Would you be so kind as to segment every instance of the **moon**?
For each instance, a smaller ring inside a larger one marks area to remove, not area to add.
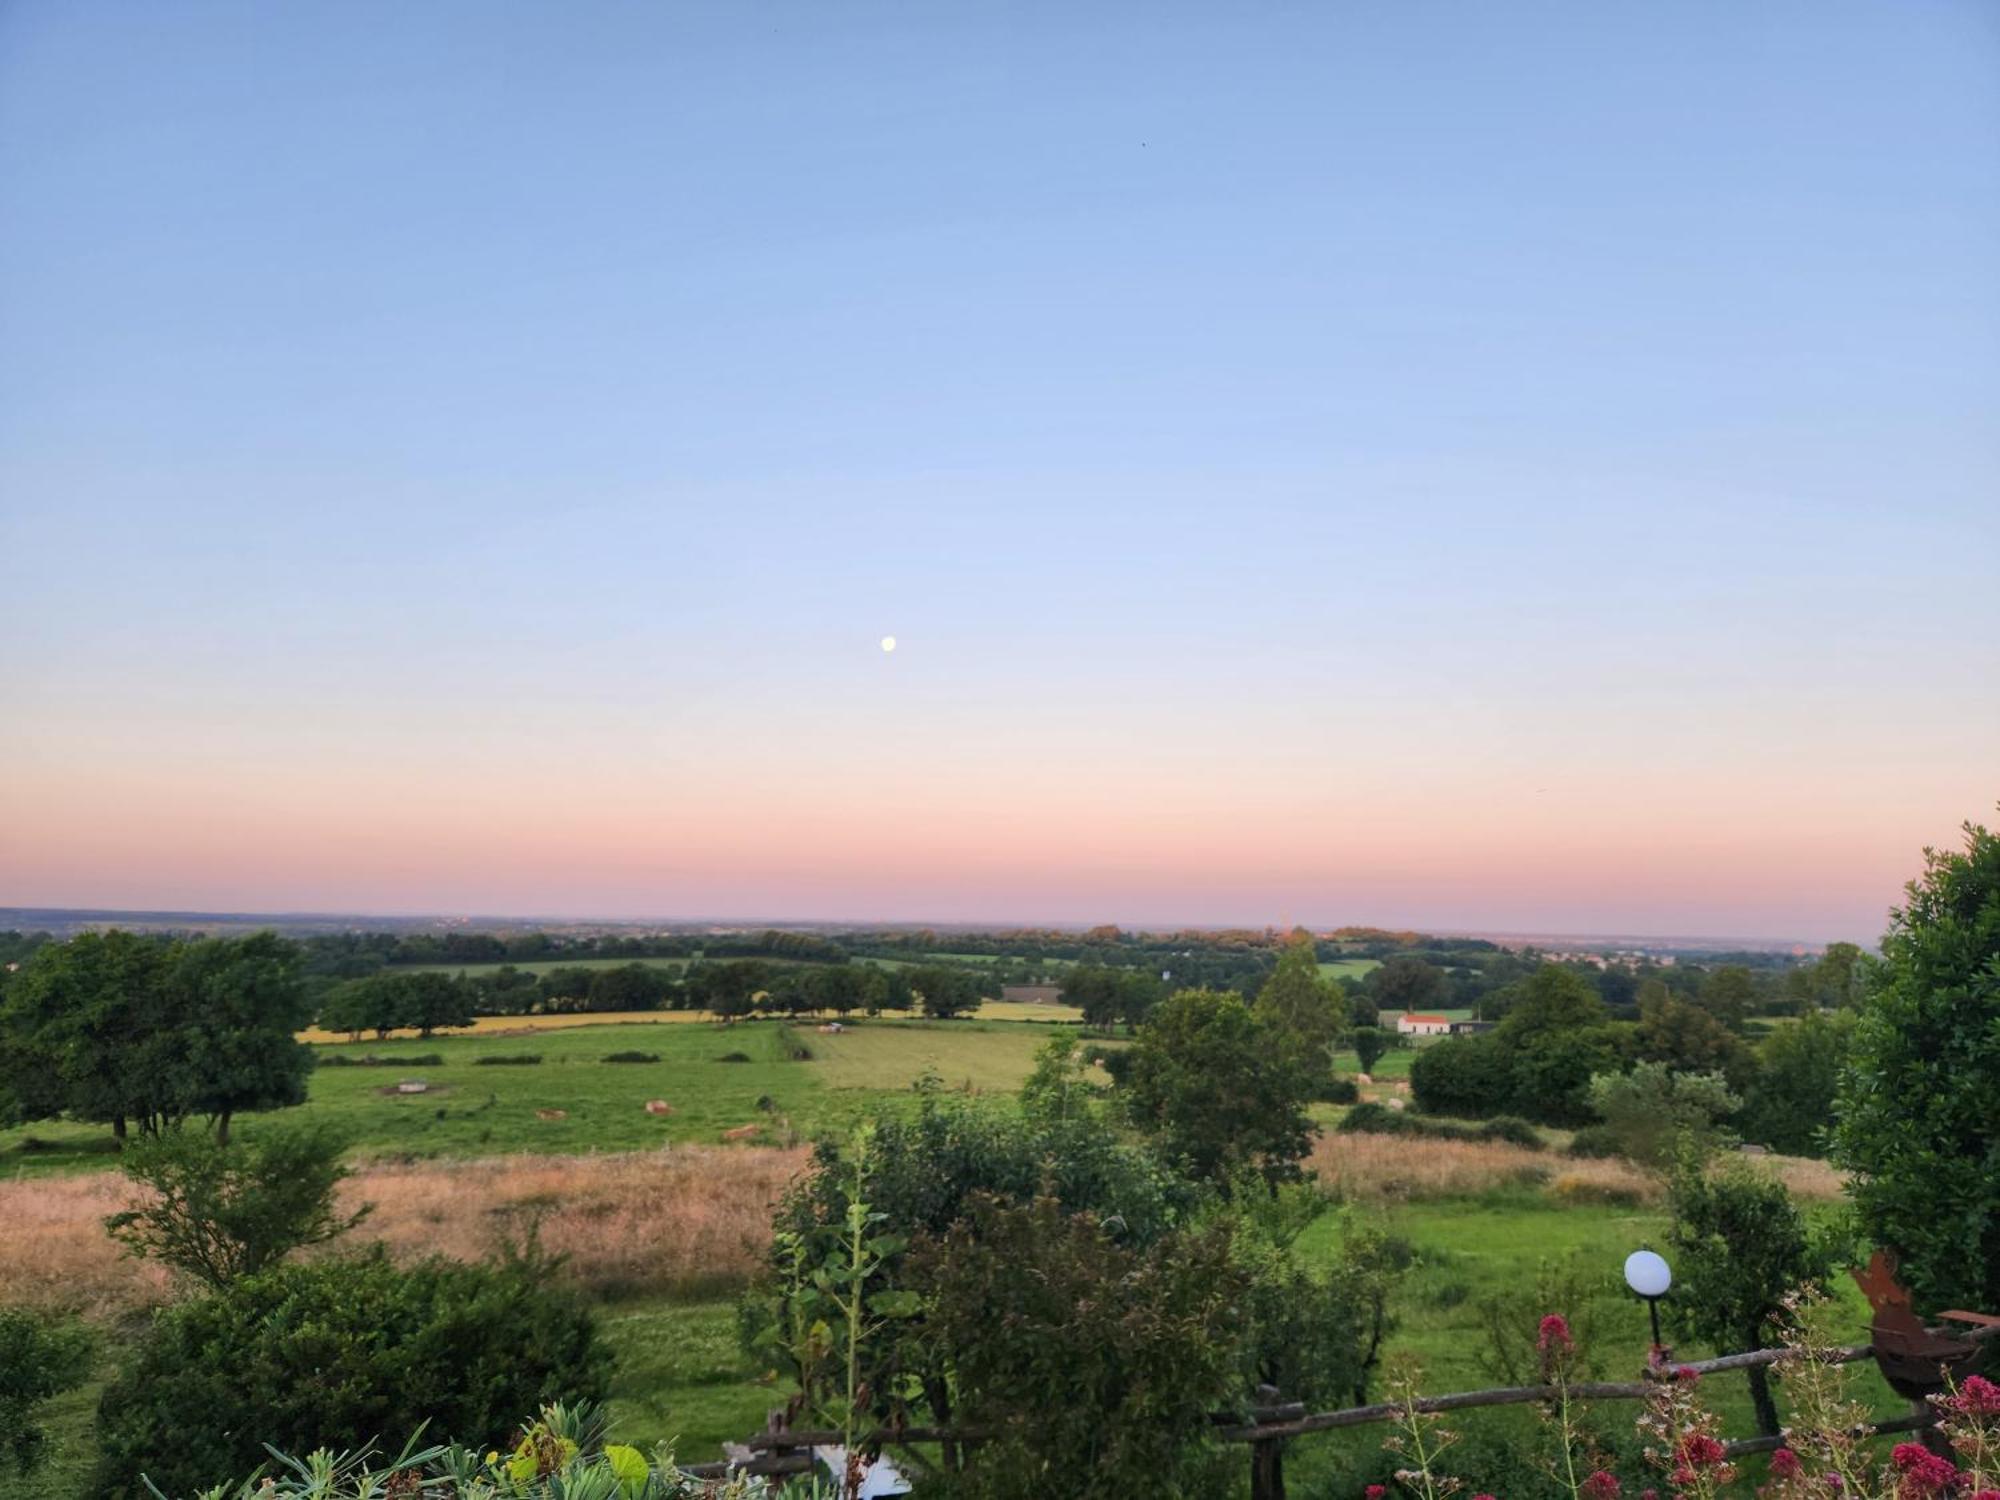
[[[897,641],[895,635],[885,635],[880,642],[880,648],[885,654],[895,652]]]

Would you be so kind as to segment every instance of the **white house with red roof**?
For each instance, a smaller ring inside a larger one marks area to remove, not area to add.
[[[1406,1036],[1433,1036],[1450,1034],[1451,1022],[1448,1017],[1436,1014],[1404,1013],[1397,1019],[1397,1033]]]

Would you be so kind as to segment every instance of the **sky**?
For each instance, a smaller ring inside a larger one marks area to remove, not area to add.
[[[0,904],[561,916],[1332,925],[1873,939],[1925,847],[1993,817],[2000,789],[2000,12],[1986,3],[1336,4],[288,4],[12,0],[0,27]]]

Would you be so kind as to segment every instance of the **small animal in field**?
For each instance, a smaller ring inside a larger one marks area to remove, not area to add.
[[[722,1138],[726,1141],[735,1141],[744,1140],[755,1136],[760,1133],[763,1127],[759,1124],[752,1123],[722,1131]]]
[[[673,1107],[666,1101],[658,1099],[653,1099],[646,1102],[644,1106],[645,1112],[654,1116],[668,1116],[674,1113]]]
[[[561,1109],[547,1108],[538,1108],[535,1112],[536,1118],[543,1121],[559,1121],[567,1118],[567,1112]]]

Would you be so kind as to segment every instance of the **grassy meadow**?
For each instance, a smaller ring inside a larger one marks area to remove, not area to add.
[[[619,1363],[612,1396],[616,1436],[642,1445],[673,1438],[688,1461],[716,1456],[720,1442],[755,1431],[786,1393],[737,1346],[734,1301],[762,1265],[772,1204],[805,1163],[813,1136],[845,1130],[873,1106],[912,1100],[911,1083],[932,1073],[946,1090],[998,1097],[1017,1089],[1053,1025],[1013,1020],[864,1020],[833,1036],[803,1024],[651,1019],[549,1027],[501,1027],[419,1041],[319,1043],[321,1059],[439,1055],[441,1065],[319,1066],[303,1112],[340,1123],[356,1143],[347,1199],[376,1205],[359,1234],[385,1241],[396,1255],[478,1257],[530,1225],[596,1307]],[[1495,1384],[1490,1327],[1498,1308],[1515,1321],[1537,1315],[1530,1292],[1547,1267],[1565,1265],[1591,1288],[1580,1331],[1597,1343],[1608,1375],[1636,1371],[1645,1351],[1643,1313],[1617,1284],[1623,1255],[1664,1231],[1659,1184],[1631,1165],[1495,1144],[1325,1133],[1309,1164],[1345,1206],[1306,1230],[1303,1251],[1333,1254],[1350,1214],[1368,1216],[1406,1245],[1412,1264],[1398,1295],[1389,1351],[1419,1357],[1433,1392]],[[0,1134],[0,1299],[79,1311],[104,1330],[103,1375],[116,1363],[120,1338],[171,1292],[158,1270],[121,1257],[100,1226],[128,1200],[97,1127],[43,1125]],[[101,1382],[56,1404],[57,1465],[35,1480],[35,1500],[67,1500],[90,1463],[90,1412]],[[1345,1467],[1380,1444],[1379,1429],[1303,1439],[1290,1462],[1302,1485],[1341,1487]],[[1840,1183],[1822,1163],[1772,1159],[1796,1193],[1833,1211]],[[1413,1053],[1399,1049],[1378,1062],[1367,1097],[1396,1096]],[[1513,1411],[1468,1419],[1468,1441],[1501,1440],[1533,1416]],[[1733,1431],[1750,1430],[1740,1378],[1718,1378],[1715,1393]],[[1884,1414],[1898,1405],[1868,1369],[1865,1393]],[[605,1063],[604,1056],[629,1049],[659,1054],[659,1062]],[[0,1500],[27,1500],[27,1491],[0,1475]],[[480,1061],[526,1053],[542,1057],[530,1066]],[[1606,1425],[1624,1430],[1631,1409],[1613,1407]],[[423,1095],[395,1092],[405,1078],[426,1083]],[[1322,1106],[1320,1122],[1334,1125],[1343,1111]],[[667,1101],[671,1115],[647,1114],[652,1099]]]

